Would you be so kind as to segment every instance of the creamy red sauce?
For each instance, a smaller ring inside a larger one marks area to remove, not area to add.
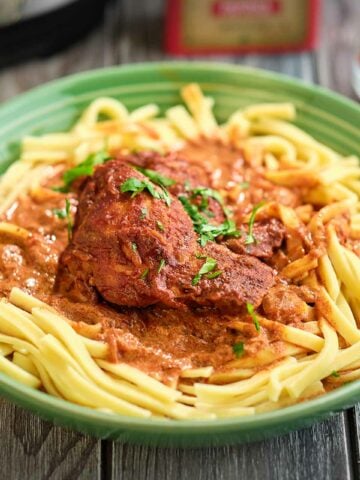
[[[232,347],[240,341],[245,344],[245,358],[272,344],[277,349],[281,348],[279,333],[283,322],[300,326],[308,317],[315,301],[315,293],[295,285],[291,287],[290,282],[279,275],[279,271],[291,261],[310,250],[309,238],[301,231],[296,232],[296,248],[291,233],[279,222],[265,217],[255,223],[254,231],[258,238],[257,244],[246,247],[243,239],[219,239],[220,243],[226,246],[231,254],[254,256],[263,264],[272,267],[274,279],[273,285],[265,294],[257,311],[278,323],[270,329],[263,327],[259,333],[255,330],[253,320],[245,309],[233,313],[224,309],[207,306],[187,304],[184,308],[171,308],[158,304],[150,305],[142,308],[119,306],[106,302],[100,295],[95,302],[78,302],[56,290],[59,260],[68,244],[67,220],[56,217],[55,210],[64,208],[66,198],[70,198],[73,218],[77,209],[79,193],[64,194],[52,191],[50,187],[59,183],[61,178],[57,169],[52,176],[44,180],[44,184],[33,192],[19,197],[2,219],[31,231],[29,239],[15,241],[11,236],[2,235],[0,246],[0,294],[7,296],[13,286],[19,287],[54,306],[72,320],[101,325],[97,338],[110,344],[110,360],[124,361],[165,381],[175,378],[183,368],[213,365],[218,370],[237,358]],[[273,201],[295,208],[302,204],[302,197],[307,191],[277,186],[266,180],[264,168],[253,164],[238,151],[210,141],[188,146],[165,162],[155,156],[145,166],[171,178],[176,174],[177,185],[190,180],[193,186],[208,186],[222,193],[227,206],[233,208],[233,218],[246,234],[247,225],[243,221],[258,201]],[[240,332],[228,326],[235,319],[248,324],[248,328]],[[209,204],[213,211],[213,216],[221,222],[222,211],[212,199]],[[276,303],[272,303],[267,295],[273,295]],[[131,162],[144,162],[141,158]]]

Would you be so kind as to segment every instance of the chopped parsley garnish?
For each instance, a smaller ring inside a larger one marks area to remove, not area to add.
[[[140,274],[140,279],[145,279],[149,273],[149,268],[145,268],[141,275]]]
[[[240,358],[244,353],[244,343],[242,342],[237,342],[239,343],[235,343],[232,348],[234,353],[237,358]]]
[[[249,188],[250,187],[250,183],[248,181],[244,181],[239,183],[240,188],[244,189],[245,190]]]
[[[141,211],[140,220],[142,220],[147,217],[148,213],[148,211],[146,207],[142,208]]]
[[[203,212],[208,218],[214,218],[215,216],[215,214],[211,211],[207,209],[204,209]]]
[[[66,212],[65,208],[61,209],[53,209],[52,211],[55,216],[60,219],[65,219],[67,215],[66,216]]]
[[[163,222],[157,221],[156,224],[158,228],[161,232],[164,232],[165,230],[165,228],[163,224],[161,223]]]
[[[133,251],[137,251],[137,244],[135,242],[131,242],[131,248]]]
[[[104,150],[100,150],[100,151],[89,155],[85,160],[73,168],[64,172],[62,179],[63,179],[64,185],[59,187],[53,187],[53,190],[65,193],[69,191],[72,183],[78,178],[82,176],[86,176],[94,174],[94,166],[102,164],[111,158],[108,153]]]
[[[256,243],[256,239],[253,233],[253,229],[256,215],[258,211],[265,203],[264,200],[253,207],[253,209],[251,213],[248,225],[249,227],[248,233],[245,240],[245,245],[249,245],[255,243]]]
[[[206,278],[209,279],[214,279],[218,277],[222,274],[222,271],[218,270],[214,272],[212,272],[206,275]]]
[[[251,303],[247,302],[246,305],[247,311],[248,313],[251,317],[255,326],[256,331],[259,332],[260,332],[260,326],[258,318],[255,312],[254,307]]]
[[[334,370],[331,374],[332,377],[339,378],[340,376],[340,374],[336,371]]]
[[[69,199],[66,199],[65,202],[65,210],[67,222],[67,224],[68,240],[70,241],[72,237],[72,231],[73,227],[71,213],[71,205]]]
[[[211,272],[215,269],[217,265],[217,261],[214,259],[210,257],[206,257],[206,259],[204,263],[197,274],[193,277],[192,282],[191,282],[193,286],[197,285],[202,277],[203,276],[210,273]]]
[[[157,274],[158,272],[159,274],[164,267],[166,263],[167,262],[163,259],[161,259],[157,270]]]
[[[68,239],[70,242],[72,235],[72,229],[73,227],[71,215],[71,204],[68,198],[65,201],[65,208],[61,209],[54,209],[52,210],[55,216],[60,219],[64,220],[66,219],[67,221],[67,225]]]
[[[168,187],[173,185],[176,183],[175,180],[169,178],[160,174],[156,171],[139,167],[134,167],[140,172],[147,177],[154,183],[162,187]]]
[[[223,205],[224,204],[223,199],[219,192],[210,188],[204,187],[197,187],[199,188],[192,189],[190,198],[195,198],[199,196],[201,197],[201,202],[198,208],[202,211],[204,211],[208,208],[209,204],[208,200],[209,198],[213,198],[215,200],[224,208]]]
[[[216,237],[221,235],[228,236],[233,236],[237,237],[241,235],[240,231],[237,229],[234,221],[227,218],[225,220],[222,224],[218,225],[210,224],[205,216],[200,213],[199,207],[191,203],[188,197],[182,195],[178,197],[184,208],[192,220],[194,229],[200,236],[199,240],[200,246],[205,246],[208,241],[214,241]]]
[[[202,247],[209,241],[214,241],[216,237],[221,235],[226,236],[232,236],[237,237],[241,235],[241,232],[237,229],[234,220],[226,219],[222,224],[218,225],[213,225],[208,223],[201,225],[200,231],[197,233],[200,233],[200,243]]]
[[[166,189],[162,188],[160,191],[154,187],[152,183],[146,180],[141,180],[135,177],[131,177],[121,184],[119,188],[122,193],[132,192],[131,199],[145,190],[146,190],[156,199],[160,199],[164,201],[168,207],[171,203],[170,196]]]

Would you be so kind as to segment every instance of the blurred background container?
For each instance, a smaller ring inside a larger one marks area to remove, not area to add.
[[[320,12],[320,0],[172,0],[168,0],[166,24],[166,44],[168,52],[176,54],[267,52],[301,51],[314,48],[316,44]]]
[[[4,66],[36,56],[53,54],[59,50],[68,46],[80,38],[101,21],[106,2],[105,0],[0,0],[0,66]]]

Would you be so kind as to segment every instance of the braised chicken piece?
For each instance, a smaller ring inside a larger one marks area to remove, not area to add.
[[[270,258],[281,245],[282,244],[286,234],[286,229],[280,221],[274,218],[258,221],[254,224],[253,233],[255,240],[253,243],[246,245],[246,235],[248,232],[248,227],[247,225],[243,227],[244,233],[240,238],[230,238],[226,240],[226,244],[233,252],[247,254],[260,258]]]
[[[117,156],[117,161],[122,161],[128,164],[148,169],[154,170],[167,177],[173,179],[176,183],[168,188],[172,194],[177,195],[184,192],[187,186],[195,187],[200,186],[210,186],[210,174],[207,170],[206,164],[198,162],[191,162],[179,152],[171,152],[165,155],[154,152],[145,151],[134,154]]]
[[[201,249],[191,220],[178,199],[171,194],[170,205],[164,199],[153,197],[163,194],[163,190],[119,158],[96,168],[95,174],[84,182],[79,198],[79,205],[71,242],[62,255],[57,282],[57,291],[77,301],[96,301],[99,297],[119,306],[140,307],[158,304],[176,308],[186,305],[197,306],[209,306],[237,310],[242,309],[247,301],[257,306],[274,282],[274,271],[256,258],[231,252],[226,246],[210,242]],[[151,192],[147,188],[135,195],[130,192],[121,192],[121,186],[131,178],[138,182],[151,183]],[[216,261],[217,276],[210,278],[204,275],[195,282],[195,278],[208,256]]]
[[[314,319],[314,310],[309,304],[315,303],[316,299],[316,293],[307,286],[283,285],[279,284],[271,288],[268,293],[264,296],[262,306],[266,316],[271,319],[285,324],[300,321],[308,321]]]
[[[176,152],[171,152],[164,156],[153,152],[141,152],[140,153],[119,157],[127,163],[158,171],[164,175],[174,179],[177,183],[171,189],[172,193],[177,194],[183,190],[185,184],[189,184],[192,187],[205,186],[217,189],[225,187],[229,181],[233,184],[237,181],[241,182],[243,180],[244,160],[240,150],[223,144],[220,141],[204,139],[200,139],[188,144],[181,150]]]

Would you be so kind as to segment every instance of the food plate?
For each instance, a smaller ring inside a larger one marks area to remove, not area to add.
[[[191,82],[197,82],[205,93],[215,99],[215,113],[220,121],[226,119],[234,110],[254,103],[275,102],[293,102],[298,112],[296,124],[301,128],[340,153],[360,155],[359,132],[356,126],[360,124],[360,109],[356,104],[333,93],[292,80],[282,76],[251,69],[218,64],[194,63],[159,63],[113,68],[85,73],[69,77],[38,88],[4,105],[0,110],[0,147],[2,172],[17,158],[19,151],[19,141],[26,134],[38,134],[67,130],[78,118],[81,111],[93,100],[101,96],[110,96],[119,99],[131,110],[154,101],[164,110],[180,102],[179,91],[182,86]],[[316,399],[267,413],[238,418],[194,421],[182,421],[155,419],[140,420],[81,407],[26,387],[0,373],[0,391],[3,396],[49,420],[96,436],[143,444],[190,446],[215,445],[252,441],[283,433],[306,426],[354,403],[360,398],[360,382],[354,382]]]

